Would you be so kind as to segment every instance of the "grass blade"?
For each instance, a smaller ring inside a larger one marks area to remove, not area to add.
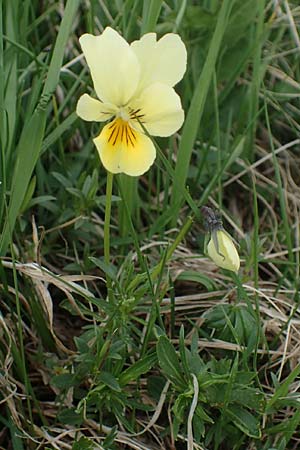
[[[162,0],[152,0],[149,2],[144,2],[143,13],[142,33],[140,34],[144,34],[149,32],[154,31],[158,18],[162,4]]]
[[[60,69],[62,64],[64,52],[71,28],[73,24],[73,20],[79,4],[79,0],[68,0],[55,45],[47,77],[41,98],[33,114],[24,127],[19,142],[17,149],[17,160],[14,170],[11,197],[8,208],[8,212],[0,242],[0,254],[5,254],[7,250],[10,235],[12,232],[18,215],[32,174],[40,153],[45,129],[47,114],[46,109],[52,94],[56,88],[59,80]]]
[[[177,218],[180,201],[182,198],[181,190],[185,187],[191,155],[196,136],[203,112],[205,103],[214,73],[216,61],[220,50],[222,40],[231,10],[235,1],[230,2],[223,2],[218,18],[217,24],[214,33],[210,46],[205,64],[197,84],[185,122],[179,147],[174,179],[172,197],[171,201],[174,208],[173,212],[175,221]]]

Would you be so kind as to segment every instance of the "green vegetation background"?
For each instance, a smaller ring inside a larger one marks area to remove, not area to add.
[[[239,449],[279,450],[299,448],[299,355],[300,351],[299,268],[299,207],[300,203],[299,162],[299,102],[300,8],[297,1],[237,0],[96,0],[78,1],[1,0],[0,27],[0,171],[0,448],[13,450],[36,449],[194,449],[224,450]],[[90,138],[100,132],[97,124],[86,124],[75,115],[76,100],[92,86],[77,38],[85,32],[98,34],[108,25],[119,31],[129,42],[150,31],[179,33],[188,49],[188,70],[178,87],[187,118],[179,133],[169,139],[157,139],[158,155],[154,167],[138,180],[118,175],[114,181],[110,241],[110,265],[103,260],[103,235],[106,175]],[[203,255],[204,237],[199,208],[206,203],[223,211],[224,224],[239,242],[242,265],[238,277],[217,268]],[[107,302],[106,279],[112,285]]]

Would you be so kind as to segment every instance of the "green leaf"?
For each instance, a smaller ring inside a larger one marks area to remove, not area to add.
[[[186,389],[187,384],[183,377],[182,372],[181,366],[179,362],[177,354],[173,346],[166,336],[161,336],[158,341],[157,346],[157,354],[159,363],[162,369],[165,374],[170,380],[174,384],[182,389]]]
[[[119,427],[115,426],[111,428],[111,430],[108,434],[104,440],[102,444],[104,449],[110,450],[112,444],[113,444],[116,437],[117,436],[118,428]]]
[[[44,196],[40,196],[32,198],[29,202],[27,207],[28,209],[36,205],[41,205],[46,202],[55,201],[56,199],[56,197],[49,195],[42,195]]]
[[[119,378],[119,382],[122,387],[132,381],[136,380],[137,381],[141,375],[149,371],[157,361],[157,356],[156,354],[152,354],[144,357],[136,362],[123,372]]]
[[[33,195],[36,185],[36,178],[34,175],[30,181],[21,206],[20,207],[20,212],[23,213],[28,207]]]
[[[89,439],[85,437],[81,437],[79,440],[79,441],[73,443],[72,450],[96,450],[97,447],[96,447],[94,442]],[[99,446],[98,448],[100,448]]]
[[[23,441],[21,437],[21,430],[19,430],[13,422],[13,420],[10,416],[9,418],[8,425],[10,432],[11,436],[12,446],[14,450],[24,450]]]
[[[91,261],[99,268],[103,271],[105,275],[108,275],[111,279],[115,281],[116,280],[117,270],[112,264],[107,264],[102,260],[98,258],[93,257],[89,257],[90,262]]]
[[[195,411],[195,415],[196,415],[202,420],[206,422],[213,423],[214,423],[214,421],[205,411],[202,407],[198,404]]]
[[[161,395],[162,391],[165,386],[166,382],[165,378],[162,376],[151,376],[151,375],[147,377],[147,390],[150,396],[156,400],[157,401],[158,401]]]
[[[230,398],[230,402],[235,402],[239,404],[254,410],[258,411],[262,410],[264,399],[263,393],[257,389],[241,385],[240,386],[235,383]]]
[[[83,419],[82,415],[77,413],[74,408],[66,408],[68,409],[64,409],[60,412],[59,413],[57,418],[60,423],[66,424],[74,426],[79,426],[83,423]]]
[[[74,386],[75,374],[65,373],[63,374],[55,375],[51,380],[51,385],[60,389],[68,389]]]
[[[291,384],[298,375],[299,375],[300,371],[300,365],[298,364],[288,376],[282,384],[276,390],[274,394],[270,400],[268,402],[266,408],[266,413],[270,412],[273,406],[276,402],[278,400],[282,397],[284,397],[288,394],[290,387]]]
[[[188,270],[180,273],[181,274],[177,277],[177,281],[189,281],[201,284],[202,285],[209,291],[211,291],[214,289],[214,285],[211,279],[208,277],[198,272],[190,270]]]
[[[53,177],[65,188],[73,187],[72,186],[72,182],[67,178],[61,174],[57,172],[52,172]]]
[[[104,384],[111,389],[117,392],[121,392],[121,388],[118,381],[117,380],[110,372],[102,371],[101,372],[98,379]]]
[[[249,436],[257,439],[261,437],[261,432],[258,419],[248,411],[242,407],[236,406],[231,405],[230,408],[226,409],[226,414],[228,414],[235,425],[243,432]]]
[[[189,377],[190,379],[190,375],[191,371],[190,368],[188,364],[187,357],[187,350],[185,346],[184,327],[182,324],[180,328],[179,341],[179,348],[181,361],[183,369],[188,380]]]

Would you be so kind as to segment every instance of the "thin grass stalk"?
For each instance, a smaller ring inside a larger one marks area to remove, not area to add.
[[[8,163],[12,154],[15,128],[17,115],[18,89],[18,54],[17,49],[12,45],[6,45],[6,54],[4,72],[5,70],[5,89],[4,106],[7,117],[6,155],[6,162]],[[6,2],[6,33],[8,38],[12,41],[18,41],[19,37],[18,28],[17,26],[20,6],[22,2]]]
[[[256,186],[256,181],[254,173],[252,173],[252,178],[253,200],[253,208],[254,226],[252,243],[253,247],[252,250],[253,264],[254,272],[254,286],[256,290],[255,295],[256,299],[258,299],[258,295],[257,293],[259,280],[258,263],[258,257],[259,235],[259,221],[258,206]]]
[[[51,61],[48,74],[40,100],[33,114],[25,124],[16,150],[17,160],[14,169],[12,183],[11,196],[8,208],[8,212],[1,237],[0,242],[0,254],[5,254],[8,247],[11,232],[13,231],[17,217],[20,211],[32,174],[40,153],[46,124],[47,112],[47,107],[52,95],[55,90],[59,80],[59,76],[65,49],[75,14],[79,5],[79,0],[68,0],[65,9],[63,18],[60,26]]]
[[[18,348],[18,352],[19,350],[21,358],[22,372],[23,380],[26,392],[26,400],[28,411],[29,419],[29,424],[33,432],[33,416],[30,399],[30,392],[31,390],[30,381],[27,374],[26,362],[23,335],[23,330],[21,308],[18,286],[18,282],[17,273],[15,265],[15,258],[13,258],[13,278],[15,287],[16,299],[16,310],[18,321],[17,320],[18,339],[19,343]],[[14,255],[13,246],[11,241],[11,254]]]
[[[254,281],[255,292],[254,296],[255,306],[255,313],[257,328],[257,339],[255,347],[253,358],[253,367],[256,373],[258,369],[257,364],[258,354],[258,350],[261,334],[261,329],[260,325],[261,321],[260,316],[260,308],[258,292],[259,284],[259,263],[258,259],[259,233],[259,224],[258,203],[256,187],[256,182],[254,174],[252,174],[253,201],[254,230],[253,231],[253,241],[252,239],[253,247],[252,255],[253,259]]]
[[[216,126],[216,135],[217,157],[217,172],[220,173],[221,167],[221,148],[220,129],[219,112],[218,97],[217,80],[216,71],[214,72],[213,81],[214,103],[214,109]],[[222,177],[220,176],[218,180],[218,194],[217,192],[218,200],[218,204],[220,209],[222,209]]]
[[[119,185],[122,185],[123,197],[126,201],[126,207],[128,210],[131,217],[135,217],[139,218],[139,207],[138,184],[138,179],[135,177],[131,177],[121,173],[118,177]],[[125,206],[124,202],[119,202],[118,208],[119,218],[119,232],[122,237],[126,237],[130,231],[130,224],[129,224],[127,211],[125,211]]]
[[[286,206],[286,201],[283,188],[280,171],[279,164],[275,152],[272,133],[270,123],[267,104],[266,101],[266,93],[264,89],[265,115],[270,144],[273,157],[273,162],[277,187],[279,201],[282,220],[283,222],[284,233],[288,251],[288,255],[290,263],[294,263],[294,258],[292,241],[291,234],[291,228],[289,224],[288,216]]]
[[[126,28],[123,28],[124,32],[124,36],[128,42],[130,40],[132,36],[131,34],[134,29],[134,20],[136,20],[138,12],[138,8],[142,5],[141,4],[140,0],[135,0],[133,6],[130,8],[129,15]]]
[[[2,219],[4,211],[5,202],[6,184],[6,167],[5,160],[6,132],[6,125],[4,103],[4,71],[3,38],[3,14],[2,16],[3,8],[3,4],[2,0],[0,0],[0,144],[1,148],[0,157],[0,171],[1,169],[0,177],[0,228],[2,224]]]
[[[180,0],[182,1],[178,4],[180,5],[175,21],[173,28],[173,32],[176,33],[177,33],[180,27],[180,25],[182,21],[183,20],[187,5],[187,0]]]
[[[259,106],[259,92],[262,79],[263,68],[261,58],[262,60],[262,46],[263,40],[264,18],[265,0],[261,0],[256,3],[258,13],[258,17],[255,35],[255,48],[253,66],[253,72],[251,88],[251,97],[249,115],[249,122],[251,122],[251,126],[249,132],[249,137],[247,149],[247,157],[251,163],[253,162],[253,158],[255,146],[254,147],[255,140],[257,121],[252,119],[257,117]]]
[[[149,32],[154,31],[159,15],[161,8],[162,4],[162,0],[144,0],[143,9],[143,16],[142,23],[141,34],[144,34]]]
[[[229,2],[223,2],[219,13],[217,23],[209,49],[204,67],[199,77],[183,129],[181,140],[179,146],[174,176],[171,202],[173,213],[173,224],[176,223],[179,210],[182,199],[182,191],[186,184],[189,166],[194,143],[196,139],[198,129],[202,116],[206,99],[211,83],[214,74],[217,58],[221,47],[222,39],[226,29],[231,10],[236,0]]]
[[[111,209],[112,196],[113,180],[113,175],[111,172],[107,172],[106,196],[105,207],[104,233],[104,261],[107,267],[110,265],[110,231]],[[113,300],[112,285],[112,281],[107,271],[106,273],[106,281],[109,301],[112,302]]]

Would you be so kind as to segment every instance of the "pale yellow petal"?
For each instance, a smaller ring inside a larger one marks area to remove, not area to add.
[[[182,79],[186,69],[187,55],[185,46],[179,35],[172,33],[167,34],[158,41],[156,41],[156,33],[147,33],[140,40],[134,41],[131,45],[139,61],[141,68],[141,74],[138,89],[138,94],[146,87],[155,82],[160,82],[168,85],[172,87]]]
[[[181,102],[180,97],[176,94],[175,90],[166,84],[158,83],[154,83],[144,90],[141,94],[138,99],[134,100],[130,105],[133,111],[137,111],[136,116],[143,124],[147,131],[150,135],[163,137],[172,135],[174,133],[182,126],[184,119],[184,112],[181,106]],[[135,128],[139,129],[140,126],[137,120],[133,120],[132,123]]]
[[[93,140],[99,153],[100,158],[105,168],[112,173],[124,173],[131,176],[139,176],[146,172],[154,162],[156,154],[155,148],[151,140],[146,136],[131,128],[128,123],[119,118],[105,126],[99,136]]]
[[[236,272],[239,270],[240,264],[240,259],[238,253],[234,244],[232,240],[228,234],[221,230],[216,232],[216,236],[218,243],[218,251],[216,248],[212,237],[209,242],[207,247],[207,251],[209,256],[215,263],[217,265],[222,268]]]
[[[232,270],[237,271],[239,270],[240,264],[240,260],[239,255],[233,242],[233,241],[227,233],[222,232],[222,244],[229,260],[232,267]]]
[[[117,113],[118,109],[113,105],[109,103],[103,103],[98,100],[91,97],[87,94],[83,94],[79,99],[77,104],[76,111],[77,115],[84,120],[89,121],[105,121],[110,119]]]
[[[79,40],[88,65],[90,69],[96,93],[100,100],[112,103],[117,106],[121,106],[126,104],[136,90],[140,75],[140,66],[135,54],[129,45],[116,31],[109,27],[107,27],[100,36],[94,36],[90,34],[84,34]]]

